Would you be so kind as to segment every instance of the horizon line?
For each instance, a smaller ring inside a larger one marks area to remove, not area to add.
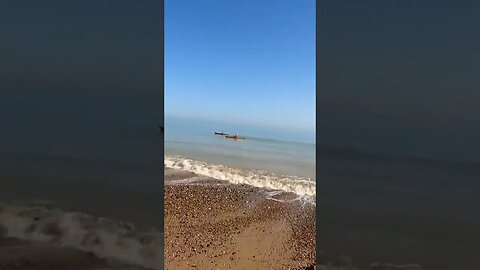
[[[287,131],[296,131],[306,133],[316,133],[316,125],[310,127],[302,126],[304,127],[294,126],[289,126],[273,124],[257,123],[258,122],[249,123],[245,121],[241,121],[235,120],[231,121],[219,119],[214,119],[207,117],[201,117],[181,115],[174,115],[167,113],[164,114],[164,119],[169,118],[176,118],[182,120],[194,120],[224,124],[237,124],[242,126],[253,127],[263,128],[270,129],[275,129]]]

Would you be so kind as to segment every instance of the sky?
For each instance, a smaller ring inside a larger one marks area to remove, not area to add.
[[[13,132],[23,132],[26,127],[42,133],[46,126],[53,127],[66,133],[80,129],[87,130],[93,125],[118,126],[142,123],[155,129],[163,118],[162,65],[163,58],[162,41],[162,17],[160,1],[96,1],[92,0],[78,1],[1,1],[0,6],[0,120],[4,129]]]
[[[116,158],[128,159],[132,157],[156,159],[161,143],[156,144],[158,125],[163,122],[163,42],[161,1],[132,1],[126,0],[104,1],[89,0],[77,1],[63,1],[59,0],[41,1],[0,1],[0,127],[0,153],[31,153],[45,155],[66,155],[96,157],[112,155]],[[142,138],[148,142],[153,141],[152,146],[146,149],[140,144],[133,147],[128,141],[132,139]]]
[[[319,15],[316,28],[314,2],[309,0],[283,1],[167,0],[165,4],[165,111],[167,115],[249,123],[253,125],[272,126],[301,130],[313,130],[317,119],[318,144],[350,146],[370,151],[448,159],[480,161],[480,127],[480,75],[480,36],[478,32],[480,2],[464,0],[453,1],[371,0],[330,0],[318,2]],[[0,121],[3,131],[0,137],[8,136],[21,143],[19,135],[36,137],[41,131],[48,135],[54,126],[62,134],[91,130],[92,124],[122,128],[126,125],[154,127],[163,120],[162,22],[160,1],[55,1],[32,1],[0,1]],[[315,29],[318,45],[315,54]],[[315,76],[319,86],[315,94]],[[315,68],[315,55],[319,62]]]
[[[478,13],[480,5],[479,1],[442,1],[376,0],[361,1],[333,0],[319,2],[318,29],[317,103],[319,143],[352,146],[373,152],[380,152],[452,160],[480,161],[480,126],[480,75],[480,37],[479,33],[480,17]]]
[[[179,117],[229,123],[236,123],[309,132],[315,132],[315,0],[267,0],[263,1],[247,0],[234,1],[212,0],[165,0],[165,117]]]

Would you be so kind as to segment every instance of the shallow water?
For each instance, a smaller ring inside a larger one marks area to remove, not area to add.
[[[319,194],[317,194],[318,217],[322,221],[318,231],[318,237],[322,244],[319,248],[337,256],[342,254],[352,258],[354,263],[364,269],[384,269],[382,268],[369,268],[372,263],[386,263],[396,265],[420,264],[424,269],[467,270],[480,269],[476,253],[480,235],[478,229],[480,225],[480,216],[477,210],[480,206],[478,191],[480,187],[480,165],[473,163],[460,163],[369,154],[347,149],[320,147],[318,175]],[[320,260],[328,260],[322,256]]]
[[[156,269],[163,269],[163,238],[161,233],[154,231],[139,231],[131,223],[96,217],[78,212],[65,212],[61,210],[49,207],[30,205],[26,207],[13,204],[6,204],[0,203],[0,226],[5,232],[5,236],[31,241],[37,241],[43,243],[49,243],[55,246],[75,248],[84,251],[93,253],[99,257],[118,260],[135,265]]]
[[[263,171],[279,174],[310,178],[313,182],[315,179],[315,151],[314,134],[307,134],[295,131],[283,131],[271,129],[250,127],[231,124],[224,124],[202,121],[202,122],[190,120],[165,118],[165,154],[171,156],[177,156],[218,165],[225,165],[237,169]],[[214,134],[215,130],[245,136],[246,140],[233,140]]]
[[[134,123],[127,121],[121,123],[105,122],[91,118],[88,129],[82,125],[86,123],[57,121],[46,122],[39,128],[32,131],[31,127],[12,123],[5,126],[7,132],[0,133],[0,201],[26,201],[41,200],[49,201],[61,209],[70,209],[100,216],[111,217],[145,226],[161,227],[162,221],[158,214],[162,211],[161,200],[162,159],[161,154],[162,140],[157,131],[157,123],[145,121]]]

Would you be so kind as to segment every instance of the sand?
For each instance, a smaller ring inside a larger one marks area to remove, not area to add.
[[[166,170],[165,203],[165,269],[314,269],[315,261],[315,205],[296,200],[293,194],[281,194],[273,195],[265,190],[245,185],[234,185],[221,181],[203,178],[188,172],[176,170]],[[129,265],[116,260],[99,257],[94,253],[57,245],[53,242],[39,242],[15,239],[7,236],[0,226],[0,270],[15,269],[80,269],[84,270],[97,269],[146,269],[141,267]]]
[[[246,185],[234,185],[211,179],[202,179],[185,184],[174,184],[190,179],[199,179],[194,174],[177,170],[166,170],[165,203],[165,269],[314,269],[315,259],[315,208],[313,204],[291,200],[296,197],[291,194],[281,194],[268,198],[264,190]]]

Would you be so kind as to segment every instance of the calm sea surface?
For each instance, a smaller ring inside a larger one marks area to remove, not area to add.
[[[239,126],[201,121],[165,118],[165,155],[170,156],[177,156],[219,165],[225,165],[238,169],[267,171],[271,173],[305,177],[315,180],[315,151],[314,134],[304,134],[297,132],[280,131],[271,129]],[[224,138],[224,136],[214,135],[215,131],[245,136],[246,140],[235,140]]]

